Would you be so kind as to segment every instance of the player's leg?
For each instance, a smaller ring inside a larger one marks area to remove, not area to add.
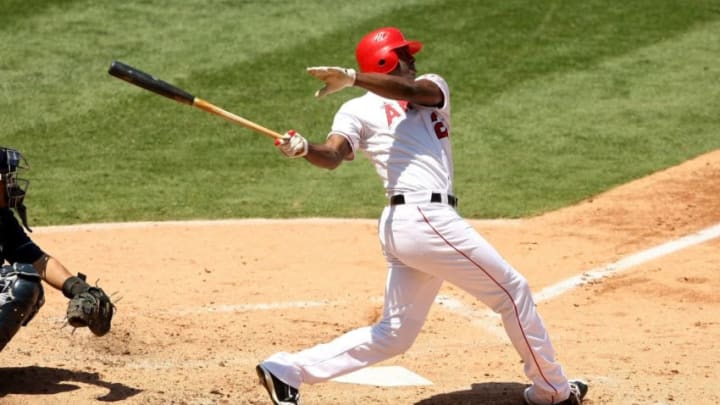
[[[329,342],[295,353],[276,353],[263,362],[262,366],[282,381],[296,388],[302,383],[316,383],[323,382],[379,362],[404,352],[411,346],[418,334],[443,280],[408,268],[401,264],[392,265],[388,273],[384,307],[382,319],[374,325],[353,330]]]
[[[533,383],[533,394],[538,403],[554,403],[568,398],[570,387],[560,364],[555,361],[555,353],[543,321],[538,313],[527,281],[466,221],[459,217],[455,211],[445,206],[438,206],[411,207],[417,214],[417,225],[412,234],[414,242],[398,247],[396,253],[407,264],[451,282],[471,294],[501,315],[504,327],[513,345],[524,361],[524,372]],[[409,235],[397,235],[396,240],[401,241],[408,240]]]
[[[387,215],[382,216],[379,229],[380,238],[384,248],[388,265],[388,274],[386,279],[385,300],[382,319],[375,325],[361,328],[351,331],[329,342],[295,353],[276,353],[263,362],[261,366],[283,382],[297,388],[303,383],[319,383],[379,362],[404,352],[411,346],[421,329],[430,308],[442,284],[442,280],[432,275],[414,270],[395,258],[392,253],[392,242],[387,240],[386,236],[392,227]]]
[[[43,290],[40,277],[32,265],[17,263],[11,266],[3,266],[0,270],[0,352],[17,332],[21,326],[25,326],[37,312],[44,302]]]

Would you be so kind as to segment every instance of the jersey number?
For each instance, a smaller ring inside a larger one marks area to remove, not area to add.
[[[431,114],[431,119],[433,123],[433,128],[435,132],[437,138],[440,139],[448,137],[449,133],[447,128],[442,120],[438,115],[436,111]]]

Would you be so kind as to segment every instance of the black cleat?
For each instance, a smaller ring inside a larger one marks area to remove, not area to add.
[[[276,377],[261,365],[256,365],[256,371],[261,385],[265,387],[274,405],[300,405],[300,397],[299,390],[285,383]]]
[[[569,381],[570,389],[570,396],[563,401],[555,404],[556,405],[582,405],[582,402],[588,391],[588,385],[584,381],[578,380]],[[525,405],[539,405],[529,400],[529,388],[523,392]]]

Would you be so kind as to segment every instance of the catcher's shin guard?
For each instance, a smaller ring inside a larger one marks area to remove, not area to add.
[[[0,352],[17,332],[21,326],[27,325],[44,303],[44,294],[40,276],[32,265],[16,263],[11,266],[3,266],[0,270]]]

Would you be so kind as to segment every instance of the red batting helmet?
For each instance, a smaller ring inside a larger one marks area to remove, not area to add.
[[[398,63],[398,56],[393,50],[407,46],[411,55],[420,51],[422,47],[422,43],[418,41],[407,41],[399,29],[392,27],[385,27],[374,30],[363,37],[358,44],[356,50],[356,58],[361,71],[366,72],[388,73],[394,70]]]

